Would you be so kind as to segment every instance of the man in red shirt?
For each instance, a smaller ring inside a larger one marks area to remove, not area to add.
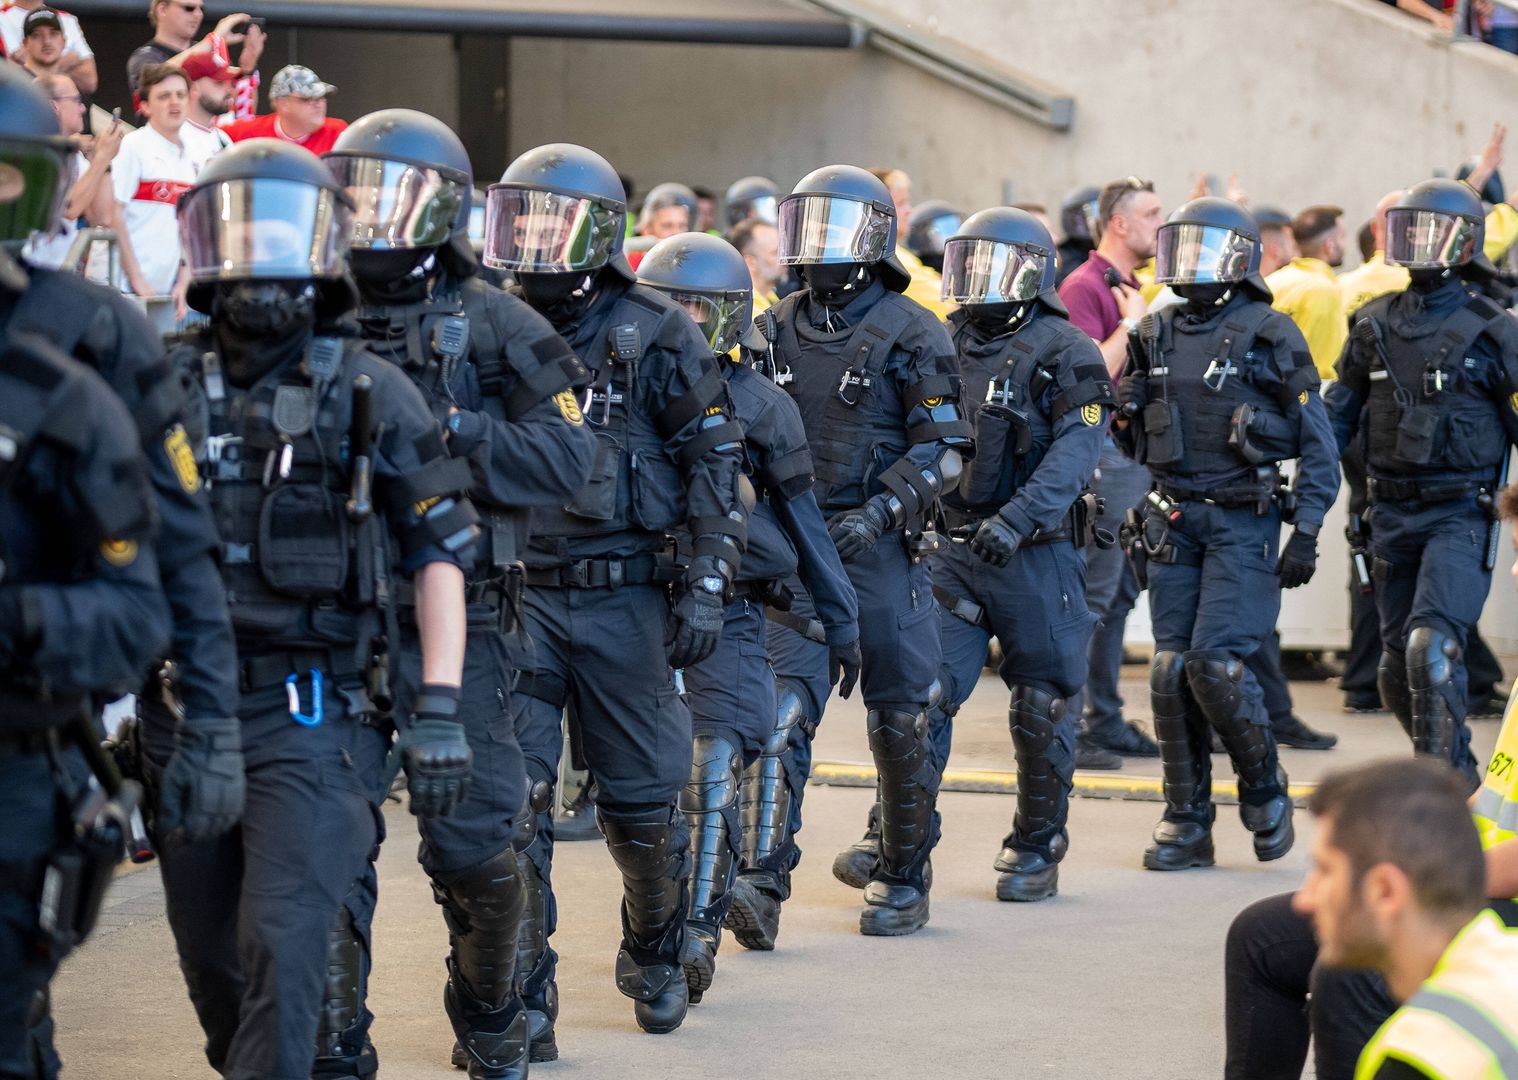
[[[233,142],[256,138],[277,138],[294,143],[318,155],[329,152],[347,125],[346,121],[327,117],[327,96],[336,91],[336,87],[322,81],[310,68],[290,64],[277,72],[271,82],[269,94],[274,112],[228,124],[224,129]]]

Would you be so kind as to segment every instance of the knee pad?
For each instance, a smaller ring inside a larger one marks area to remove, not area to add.
[[[671,876],[671,866],[682,859],[688,847],[688,832],[684,817],[672,807],[660,806],[635,812],[613,811],[603,805],[599,807],[603,828],[610,853],[627,880],[647,881]]]
[[[679,795],[679,809],[685,813],[720,812],[736,805],[741,764],[741,757],[737,748],[727,739],[719,735],[703,733],[694,736],[692,771],[689,781]]]
[[[945,695],[945,688],[942,678],[935,678],[929,686],[926,707],[930,710],[942,706]],[[954,711],[944,706],[944,711],[951,715]]]
[[[1190,650],[1184,654],[1184,665],[1186,677],[1192,696],[1209,719],[1215,724],[1236,714],[1244,699],[1242,684],[1246,667],[1237,656],[1224,650]]]
[[[1164,650],[1155,652],[1150,674],[1151,702],[1157,727],[1168,720],[1184,720],[1186,709],[1186,678],[1185,657],[1181,652]]]
[[[1018,754],[1037,754],[1046,752],[1052,744],[1056,727],[1063,719],[1066,706],[1063,698],[1038,687],[1019,685],[1013,689],[1009,715],[1011,737]]]
[[[528,849],[536,835],[538,816],[549,813],[552,809],[555,786],[551,781],[543,780],[533,781],[529,775],[529,786],[523,805],[513,820],[512,847],[519,853]]]
[[[926,742],[927,728],[925,714],[891,709],[871,709],[867,715],[867,734],[870,748],[877,756],[892,760],[907,757],[922,748]]]
[[[776,680],[777,700],[777,711],[775,724],[761,751],[764,756],[777,757],[785,753],[791,730],[800,725],[809,736],[815,731],[815,722],[807,718],[804,692],[783,677]]]
[[[1461,658],[1461,651],[1455,639],[1432,626],[1417,626],[1412,629],[1409,635],[1406,653],[1406,681],[1410,690],[1423,691],[1441,688],[1452,681],[1455,667]]]
[[[435,875],[433,882],[434,898],[445,910],[451,924],[456,920],[461,925],[449,927],[457,933],[468,933],[477,924],[509,923],[514,926],[521,914],[525,898],[523,884],[516,852],[510,847],[479,863],[464,869]]]

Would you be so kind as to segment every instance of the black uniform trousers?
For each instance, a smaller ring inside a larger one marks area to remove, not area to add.
[[[207,1060],[229,1080],[309,1080],[326,977],[328,934],[342,902],[376,848],[388,736],[361,717],[353,692],[339,690],[331,673],[324,673],[323,721],[310,727],[293,720],[284,683],[246,690],[239,706],[248,793],[241,825],[220,838],[186,847],[160,849],[168,915],[189,993],[207,1037]],[[171,752],[165,724],[147,724],[149,756],[160,768]],[[314,712],[309,672],[301,671],[297,681],[301,713]]]
[[[676,689],[668,664],[665,637],[670,603],[663,585],[643,584],[609,588],[559,588],[531,586],[526,590],[526,625],[535,649],[534,668],[512,699],[514,721],[530,784],[556,784],[563,743],[563,714],[566,703],[577,711],[584,760],[598,787],[597,806],[610,810],[675,804],[677,795],[689,778],[692,759],[691,715]],[[545,929],[551,937],[557,922],[551,883],[553,824],[551,811],[537,815],[535,835],[525,852],[545,883]],[[546,981],[552,981],[555,961],[550,949]]]
[[[724,606],[724,626],[717,646],[707,658],[683,670],[683,682],[695,734],[706,732],[723,736],[741,752],[745,767],[756,759],[775,727],[777,706],[775,679],[767,650],[768,628],[763,605],[756,600],[740,597]]]

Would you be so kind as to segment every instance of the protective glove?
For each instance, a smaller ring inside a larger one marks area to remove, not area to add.
[[[472,771],[472,752],[467,742],[464,726],[456,720],[460,691],[456,687],[428,684],[422,687],[414,705],[412,719],[400,735],[401,762],[407,777],[411,813],[423,817],[439,817],[451,814],[467,794]]]
[[[1135,373],[1130,373],[1122,377],[1118,382],[1117,395],[1121,413],[1129,417],[1137,415],[1149,402],[1147,376]]]
[[[1292,589],[1307,584],[1314,575],[1318,556],[1316,535],[1305,534],[1301,528],[1295,528],[1283,550],[1276,571],[1280,579],[1282,589]]]
[[[837,684],[840,698],[846,699],[850,696],[857,682],[862,664],[862,659],[859,641],[856,637],[853,641],[840,645],[829,646],[829,667],[830,683]]]
[[[877,496],[861,507],[848,511],[837,517],[830,523],[829,532],[842,562],[850,562],[873,550],[883,533],[893,525],[892,518],[882,496]]]
[[[187,845],[217,837],[233,828],[242,816],[246,787],[240,727],[238,719],[216,717],[183,722],[179,728],[174,751],[164,767],[160,781],[155,833],[166,848]]]
[[[724,625],[723,613],[726,578],[710,556],[701,556],[693,560],[686,573],[684,588],[673,612],[674,619],[668,639],[670,667],[679,669],[695,664],[709,656],[716,647]]]
[[[1001,514],[997,513],[983,521],[970,541],[969,548],[981,561],[999,568],[1007,566],[1022,541],[1022,537]]]

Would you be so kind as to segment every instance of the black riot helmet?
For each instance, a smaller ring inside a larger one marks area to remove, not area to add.
[[[1060,223],[1066,240],[1084,244],[1089,247],[1094,247],[1098,239],[1098,208],[1100,191],[1096,186],[1079,186],[1067,193],[1062,200],[1060,210]]]
[[[736,181],[728,187],[724,197],[726,215],[729,229],[752,217],[776,225],[779,193],[779,186],[773,181],[761,176],[749,176]]]
[[[1226,199],[1208,196],[1192,200],[1174,211],[1158,231],[1155,271],[1155,281],[1160,284],[1181,286],[1250,284],[1257,285],[1256,292],[1268,297],[1270,292],[1258,275],[1261,253],[1258,224],[1243,207]]]
[[[417,252],[445,249],[444,262],[457,276],[468,276],[476,266],[469,240],[472,170],[468,155],[458,136],[442,121],[416,110],[393,108],[371,113],[357,120],[344,131],[324,160],[355,205],[351,247],[354,252]]]
[[[779,204],[780,261],[784,265],[847,265],[876,266],[886,286],[902,293],[910,283],[910,276],[896,257],[897,225],[893,200],[885,183],[863,168],[847,165],[830,165],[807,174]]]
[[[627,209],[625,188],[615,169],[599,154],[575,144],[557,143],[541,146],[518,157],[488,191],[484,262],[491,267],[521,273],[552,274],[584,274],[608,265],[628,280],[636,280],[622,252]]]
[[[1067,310],[1055,291],[1057,264],[1055,242],[1045,227],[1032,213],[1008,207],[995,207],[972,214],[945,244],[942,297],[970,308],[993,305],[1017,307],[1035,299],[1062,316]]]
[[[214,286],[248,282],[317,283],[324,306],[318,302],[318,315],[338,314],[355,302],[344,262],[352,232],[353,202],[322,160],[295,145],[270,138],[241,142],[212,157],[177,205],[177,214],[183,254],[191,279],[189,303],[207,314]]]
[[[0,63],[0,244],[20,247],[34,232],[54,229],[68,186],[70,149],[48,98],[37,89],[31,76],[17,65]]]
[[[704,233],[688,232],[661,240],[645,254],[637,269],[638,282],[663,292],[683,307],[693,317],[716,357],[727,354],[745,337],[752,325],[752,280],[743,256],[723,238]]]
[[[1434,179],[1415,184],[1388,212],[1386,226],[1386,261],[1415,270],[1439,270],[1463,266],[1485,258],[1482,254],[1485,215],[1480,196],[1467,184],[1458,180]]]
[[[963,213],[941,200],[927,200],[913,207],[906,246],[926,265],[942,272],[945,242],[959,230],[964,218]]]

